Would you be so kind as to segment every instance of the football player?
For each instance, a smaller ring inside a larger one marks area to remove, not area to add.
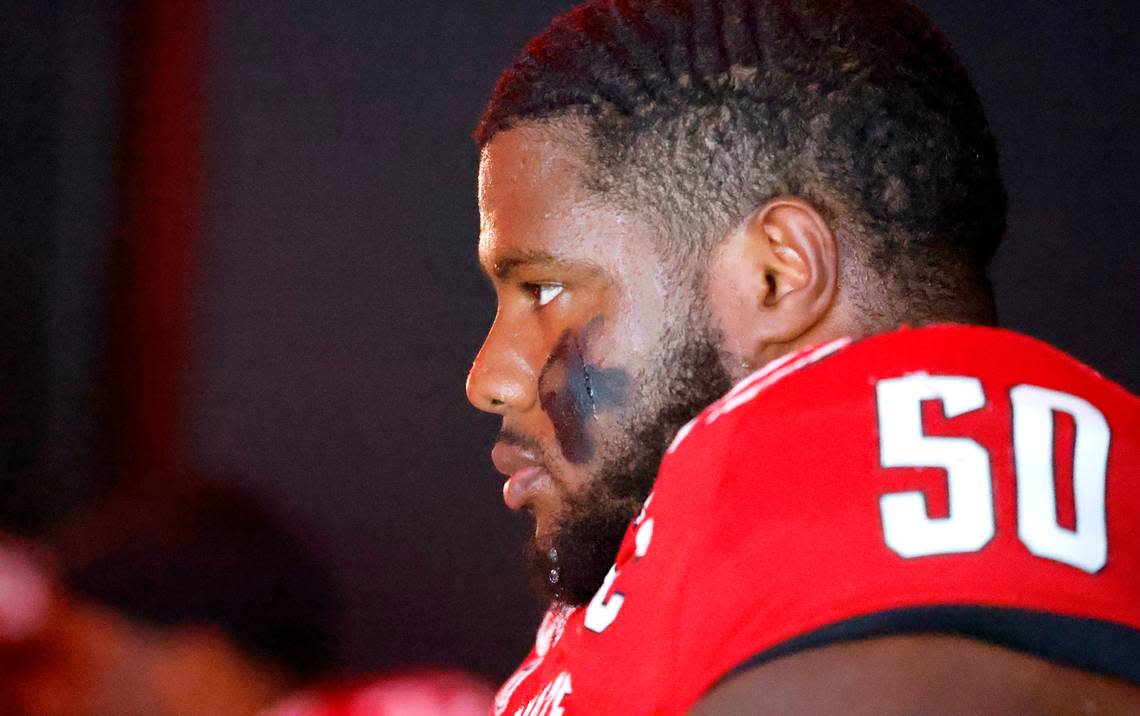
[[[1005,229],[1006,203],[995,144],[976,92],[945,38],[919,10],[902,0],[591,0],[552,22],[502,75],[475,135],[481,150],[479,259],[497,294],[497,315],[467,379],[471,403],[503,418],[492,460],[503,474],[506,505],[534,514],[531,572],[551,604],[531,654],[499,691],[493,714],[650,714],[1140,713],[1140,400],[1038,340],[997,329],[987,266]]]

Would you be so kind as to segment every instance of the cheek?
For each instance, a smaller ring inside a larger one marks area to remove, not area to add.
[[[660,349],[663,338],[671,324],[685,321],[690,292],[676,278],[665,275],[661,266],[655,264],[631,273],[627,287],[620,297],[620,305],[611,312],[604,336],[600,335],[591,342],[588,357],[596,357],[598,363],[605,365],[634,366],[653,361]]]
[[[578,464],[588,461],[593,455],[593,443],[585,426],[596,410],[591,396],[583,360],[573,340],[564,336],[550,357],[540,377],[539,394],[543,408],[551,421],[563,456],[572,463]]]
[[[755,274],[747,272],[731,262],[734,255],[729,254],[714,261],[710,268],[706,292],[706,303],[708,315],[714,329],[718,330],[724,341],[723,350],[729,354],[743,360],[750,358],[754,324],[759,316],[757,309],[764,296],[764,290]]]
[[[544,409],[551,421],[563,456],[573,464],[582,464],[596,457],[596,441],[589,428],[590,423],[597,420],[599,413],[624,406],[629,390],[629,377],[625,371],[617,368],[604,368],[587,360],[585,356],[590,354],[589,336],[597,333],[595,321],[580,334],[567,334],[562,337],[543,370],[539,382],[539,395]]]

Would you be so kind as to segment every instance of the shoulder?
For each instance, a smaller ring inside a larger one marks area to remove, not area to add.
[[[1059,349],[1041,340],[1005,329],[957,324],[943,324],[914,329],[906,327],[857,340],[843,339],[795,353],[768,364],[740,383],[722,399],[705,411],[707,415],[716,415],[734,411],[758,399],[792,391],[799,392],[817,383],[827,384],[837,377],[841,383],[856,384],[872,379],[923,372],[973,375],[985,380],[1037,381],[1073,385],[1099,391],[1118,399],[1136,401],[1125,389]],[[829,400],[826,394],[812,391],[808,394],[815,399]],[[804,401],[804,408],[810,407],[812,401]]]
[[[1140,508],[1140,416],[1136,397],[1049,345],[1005,330],[942,325],[822,346],[788,357],[743,381],[681,432],[664,461],[649,512],[656,522],[654,545],[689,596],[675,606],[676,634],[695,655],[711,633],[719,636],[716,668],[753,665],[833,643],[891,634],[958,633],[1140,682],[1140,607],[1133,597],[1140,580],[1140,535],[1133,530]]]
[[[826,421],[815,420],[816,426],[829,428],[831,440],[843,438],[843,424],[857,425],[866,407],[879,400],[881,391],[890,392],[893,386],[910,384],[914,391],[932,378],[960,378],[979,386],[985,394],[985,407],[1008,398],[1011,390],[1025,386],[1089,397],[1121,418],[1117,421],[1133,432],[1140,427],[1140,399],[1079,361],[1041,340],[1003,329],[950,324],[914,329],[904,328],[858,340],[842,339],[800,351],[771,362],[740,382],[722,398],[711,405],[679,432],[669,449],[665,462],[687,442],[703,452],[722,444],[737,441],[749,433],[762,431],[801,442],[818,436],[791,431],[805,415],[826,416]]]

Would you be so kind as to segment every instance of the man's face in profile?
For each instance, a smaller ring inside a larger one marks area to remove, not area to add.
[[[502,492],[509,508],[530,510],[537,522],[530,550],[534,579],[549,595],[575,604],[588,600],[608,571],[625,528],[651,489],[662,454],[677,429],[731,386],[720,360],[720,339],[702,301],[701,272],[666,260],[656,231],[640,214],[606,205],[584,187],[585,151],[574,148],[573,135],[554,126],[530,126],[505,131],[488,143],[481,161],[479,192],[481,219],[479,261],[494,286],[498,302],[497,316],[468,376],[467,393],[474,406],[502,416],[502,432],[492,454],[496,467],[508,477]]]

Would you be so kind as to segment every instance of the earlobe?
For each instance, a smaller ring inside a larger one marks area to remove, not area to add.
[[[759,365],[798,345],[810,342],[816,328],[827,316],[836,298],[839,269],[835,238],[826,221],[810,204],[796,197],[780,197],[770,201],[755,211],[730,234],[714,256],[710,274],[710,300],[726,338],[727,348],[747,363]]]

